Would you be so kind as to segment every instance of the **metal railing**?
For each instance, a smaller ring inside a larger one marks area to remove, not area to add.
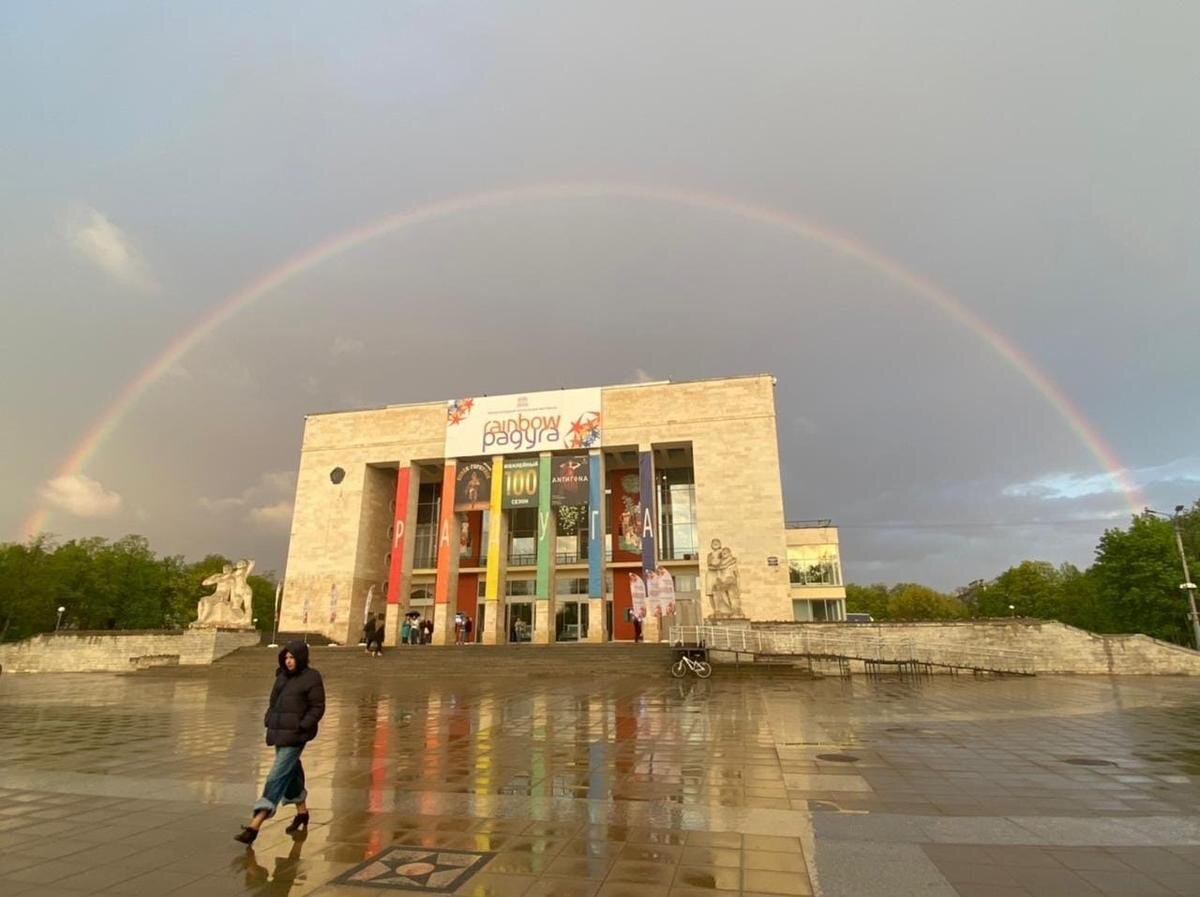
[[[1026,652],[989,648],[964,648],[917,644],[910,638],[880,638],[864,634],[860,636],[824,631],[819,628],[784,631],[754,630],[707,624],[696,626],[671,626],[668,636],[671,644],[703,644],[711,650],[723,650],[754,655],[794,656],[854,660],[878,664],[898,664],[1032,675],[1036,670],[1035,658]]]

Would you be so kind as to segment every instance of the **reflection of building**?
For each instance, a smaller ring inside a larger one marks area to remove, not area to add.
[[[764,375],[707,381],[642,384],[492,397],[313,415],[306,420],[285,582],[281,629],[321,631],[339,642],[356,636],[369,587],[387,596],[387,633],[393,642],[405,609],[434,619],[436,643],[451,640],[455,612],[472,615],[478,639],[484,642],[633,639],[631,574],[664,568],[671,577],[652,577],[644,635],[653,640],[672,622],[691,623],[713,615],[714,585],[726,616],[764,621],[841,619],[845,608],[835,527],[784,525],[772,377]],[[313,613],[304,624],[304,599],[319,607],[334,588],[349,600],[334,614]],[[720,563],[708,558],[715,539],[727,553]]]

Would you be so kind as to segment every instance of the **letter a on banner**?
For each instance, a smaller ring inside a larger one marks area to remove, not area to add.
[[[640,502],[642,510],[641,532],[642,562],[644,570],[649,571],[657,568],[657,557],[654,521],[656,505],[655,501],[653,477],[653,455],[651,451],[639,452],[639,482]]]

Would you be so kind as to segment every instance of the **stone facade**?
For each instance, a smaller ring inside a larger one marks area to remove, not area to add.
[[[191,629],[175,631],[62,632],[37,636],[14,644],[0,646],[0,663],[4,673],[21,672],[124,672],[156,666],[207,665],[239,648],[257,645],[261,639],[258,631],[207,629]]]
[[[1018,619],[962,622],[933,622],[854,624],[833,624],[756,623],[754,629],[791,630],[798,626],[817,626],[823,632],[836,633],[838,637],[908,642],[928,648],[944,647],[957,650],[992,649],[1025,652],[1033,658],[1034,672],[1046,674],[1179,675],[1200,675],[1200,652],[1140,635],[1098,635],[1057,622]]]
[[[446,435],[445,401],[364,411],[310,415],[306,420],[284,585],[281,630],[319,632],[340,643],[357,641],[368,591],[374,586],[378,612],[384,607],[392,551],[403,549],[404,583],[412,583],[415,505],[419,483],[440,482]],[[686,446],[692,457],[699,552],[688,567],[700,576],[700,587],[693,598],[708,615],[708,573],[703,559],[713,539],[719,539],[738,557],[742,610],[751,619],[791,619],[782,493],[776,427],[773,376],[758,375],[729,379],[604,387],[601,392],[605,469],[637,462],[638,453]],[[394,524],[397,470],[407,468],[414,473],[403,532]],[[553,620],[555,595],[539,595],[533,626],[544,640]],[[398,604],[387,605],[387,641],[393,644],[407,594],[400,594]],[[603,601],[593,595],[589,604],[589,641],[602,637],[595,623],[603,621]],[[487,620],[484,635],[493,641],[505,638],[494,617]],[[658,637],[657,621],[647,620],[646,639]],[[450,622],[435,615],[435,625],[442,636]],[[335,468],[345,473],[339,483],[330,478]],[[663,562],[674,570],[685,569],[680,562]],[[331,591],[337,592],[337,608],[331,607]],[[618,563],[613,575],[626,572]]]

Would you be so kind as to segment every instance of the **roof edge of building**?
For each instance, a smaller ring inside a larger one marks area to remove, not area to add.
[[[773,384],[778,381],[773,374],[763,372],[751,374],[741,374],[717,377],[697,378],[685,380],[674,380],[668,379],[652,381],[605,385],[598,387],[602,390],[620,390],[672,385],[681,385],[747,379],[757,379],[770,378]],[[305,413],[304,418],[330,415],[366,413],[385,410],[434,406],[444,407],[448,399],[406,403],[398,403],[354,409],[344,409],[324,410]],[[554,390],[534,390],[549,392]],[[573,388],[589,388],[587,387],[569,387]]]

